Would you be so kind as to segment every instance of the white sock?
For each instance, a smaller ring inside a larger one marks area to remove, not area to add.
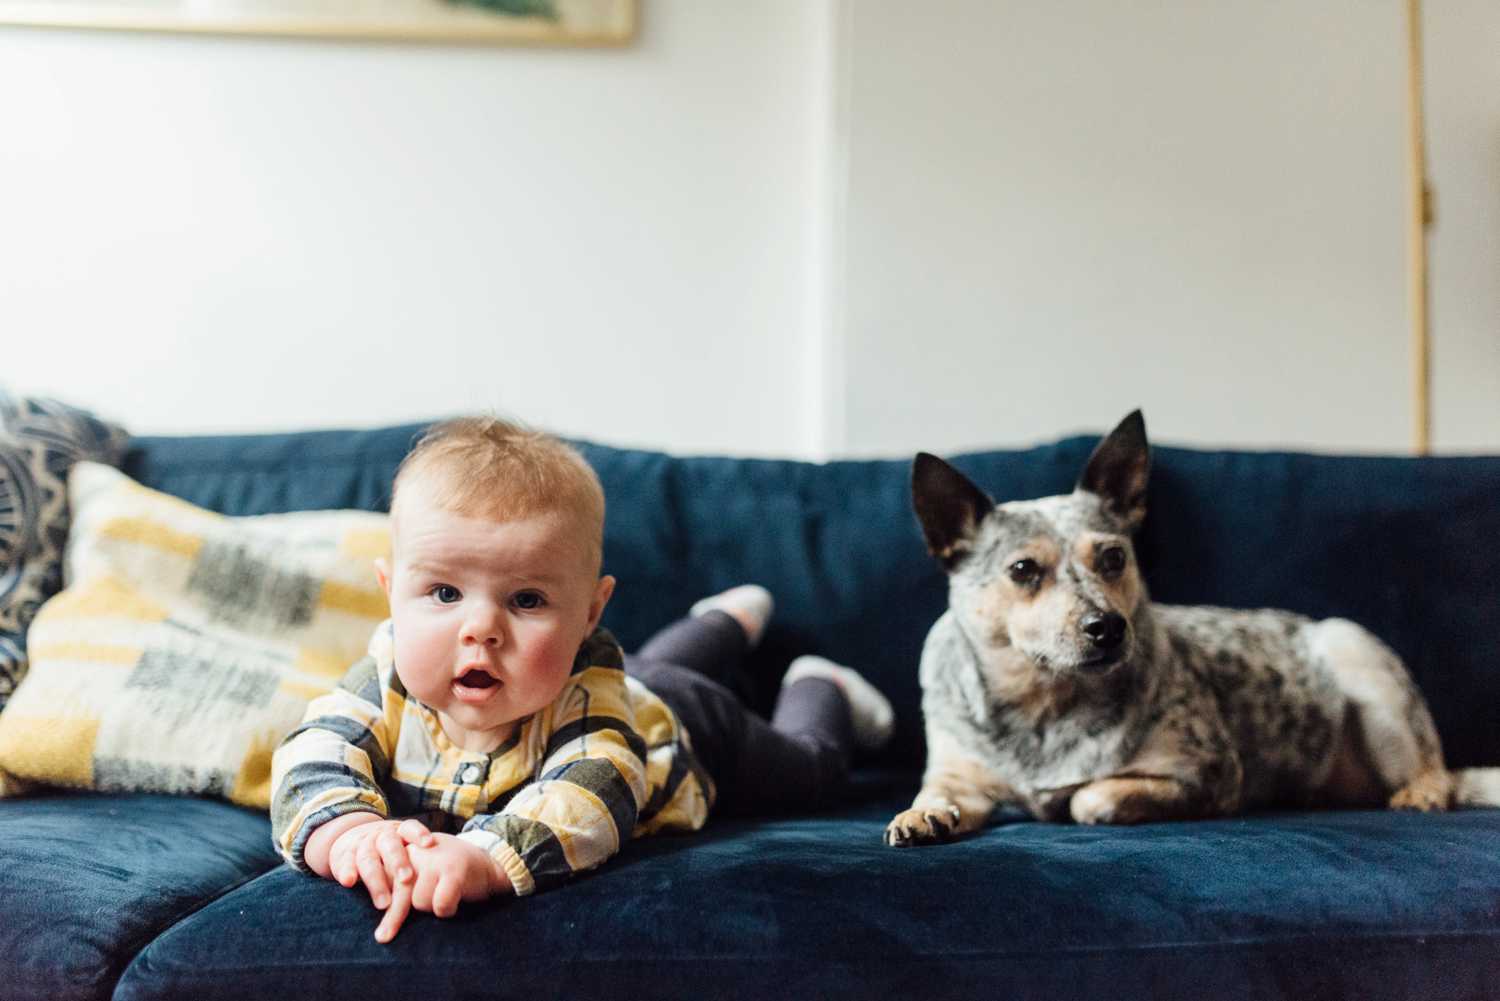
[[[855,670],[818,656],[806,655],[797,658],[791,663],[782,681],[783,688],[803,678],[818,678],[832,682],[843,692],[849,704],[855,739],[860,748],[868,751],[878,749],[890,740],[894,726],[894,713],[889,700],[873,685]]]
[[[699,600],[690,608],[690,615],[696,617],[713,610],[723,611],[737,620],[744,630],[751,648],[757,645],[774,610],[774,598],[766,588],[755,584],[744,584]]]

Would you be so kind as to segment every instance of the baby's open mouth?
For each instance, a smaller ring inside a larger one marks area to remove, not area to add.
[[[489,674],[479,669],[470,669],[458,677],[457,682],[461,687],[476,689],[486,689],[498,684],[498,680]]]

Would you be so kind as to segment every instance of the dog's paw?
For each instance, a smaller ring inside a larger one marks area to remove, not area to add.
[[[1389,802],[1390,808],[1396,810],[1414,810],[1422,812],[1446,811],[1452,806],[1454,787],[1453,778],[1445,771],[1431,771],[1418,776],[1392,796]]]
[[[1076,823],[1086,825],[1111,824],[1119,822],[1119,799],[1110,787],[1102,783],[1096,783],[1079,789],[1074,793],[1069,804],[1069,812]]]
[[[897,815],[888,825],[885,832],[885,844],[894,847],[907,847],[945,842],[953,838],[961,815],[956,806],[946,805],[937,807],[909,809]]]

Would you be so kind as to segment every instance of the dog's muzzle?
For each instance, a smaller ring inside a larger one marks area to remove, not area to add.
[[[1084,617],[1080,624],[1081,630],[1090,643],[1090,652],[1079,664],[1079,669],[1087,673],[1102,673],[1114,665],[1120,658],[1128,631],[1128,624],[1123,616],[1112,612],[1096,613]]]

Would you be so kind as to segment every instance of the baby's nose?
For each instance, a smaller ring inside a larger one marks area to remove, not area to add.
[[[479,607],[473,609],[465,620],[464,641],[489,646],[499,646],[503,639],[502,617],[494,607]]]

